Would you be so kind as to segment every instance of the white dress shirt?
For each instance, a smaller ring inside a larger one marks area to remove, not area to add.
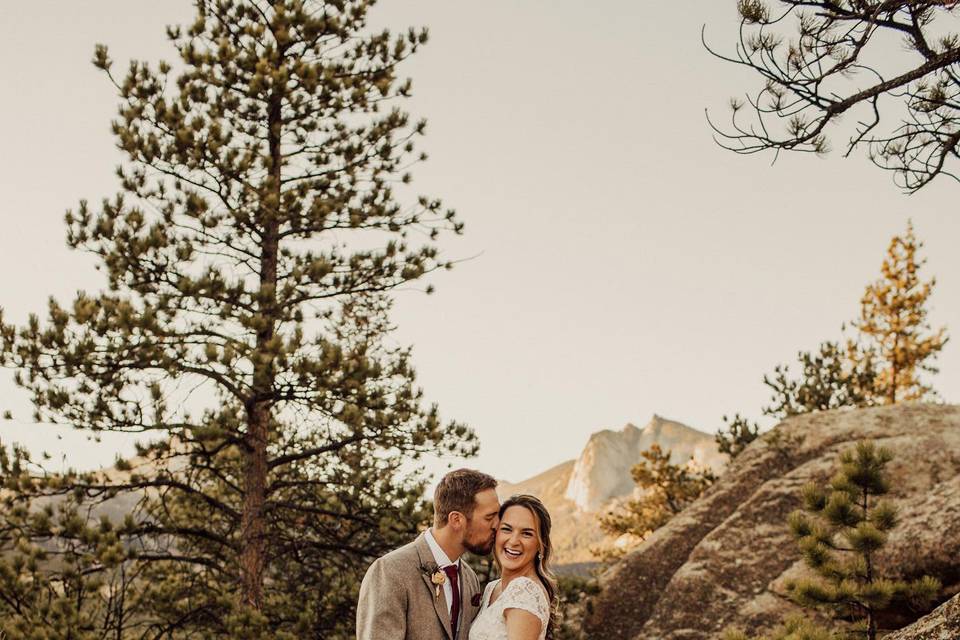
[[[456,562],[451,561],[450,559],[433,536],[431,528],[428,528],[425,533],[425,537],[438,566],[441,571],[447,566],[452,565],[456,565],[458,569],[458,575],[459,577],[460,563],[459,557]],[[445,580],[442,587],[447,605],[448,613],[451,613],[453,596],[452,586],[444,573]],[[462,587],[460,592],[462,593]]]

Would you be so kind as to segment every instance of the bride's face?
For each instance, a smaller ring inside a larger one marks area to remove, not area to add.
[[[508,508],[501,519],[496,538],[495,549],[496,556],[503,570],[510,572],[522,572],[535,561],[536,555],[539,549],[539,545],[536,521],[533,512],[522,506],[516,505]]]

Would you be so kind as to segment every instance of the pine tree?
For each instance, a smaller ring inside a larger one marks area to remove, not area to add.
[[[116,526],[107,516],[92,517],[69,495],[59,500],[28,505],[19,500],[17,480],[23,476],[22,464],[27,460],[25,451],[15,448],[9,452],[0,445],[0,477],[3,481],[0,502],[0,601],[0,638],[16,638],[26,640],[99,640],[130,637],[131,624],[143,603],[137,598],[136,575],[127,572],[127,555]]]
[[[919,608],[929,604],[938,594],[940,586],[936,580],[927,576],[911,581],[891,579],[877,562],[877,556],[897,522],[897,509],[883,497],[890,491],[890,479],[885,467],[894,458],[889,450],[877,447],[871,442],[862,442],[840,455],[838,471],[826,488],[813,483],[803,488],[803,509],[793,512],[789,518],[789,526],[798,543],[805,562],[818,577],[787,583],[790,596],[803,606],[829,609],[838,620],[856,622],[829,632],[812,624],[793,621],[767,638],[774,640],[834,638],[876,640],[879,630],[878,615],[905,607]],[[738,632],[729,632],[729,640],[745,640],[747,636]]]
[[[883,402],[890,404],[929,397],[932,388],[920,379],[921,372],[937,373],[932,362],[948,340],[945,328],[932,330],[927,320],[927,304],[935,283],[935,278],[925,281],[921,280],[919,272],[926,261],[918,258],[918,252],[924,244],[915,238],[912,222],[908,224],[906,233],[891,239],[881,270],[881,278],[867,286],[861,301],[860,319],[855,324],[866,344],[867,354],[876,357],[878,374],[875,383],[875,393]],[[851,348],[853,362],[862,362],[864,358]]]
[[[763,383],[773,391],[770,404],[762,408],[762,414],[780,421],[792,416],[817,411],[825,411],[847,407],[860,407],[871,406],[877,403],[874,386],[877,375],[871,353],[862,351],[856,343],[850,341],[846,347],[837,342],[828,341],[821,344],[818,352],[801,351],[796,355],[800,370],[798,377],[793,377],[789,364],[776,365],[772,374],[763,376]],[[734,458],[761,434],[759,426],[738,413],[732,419],[722,416],[725,427],[717,432],[715,439],[721,452]]]
[[[801,370],[798,378],[791,378],[789,367],[785,365],[776,365],[773,374],[763,376],[764,384],[772,390],[771,404],[762,409],[763,414],[781,420],[791,416],[816,411],[826,411],[846,407],[860,407],[871,406],[876,403],[874,387],[877,375],[872,353],[861,351],[856,343],[850,342],[845,349],[840,343],[828,341],[821,344],[817,353],[802,351],[796,355]]]
[[[585,640],[583,628],[583,619],[590,609],[591,598],[597,595],[601,590],[596,577],[585,577],[574,575],[560,575],[558,579],[558,593],[556,611],[559,623],[553,640]]]
[[[721,453],[725,453],[732,459],[738,456],[748,445],[759,437],[760,426],[752,422],[737,412],[730,420],[726,415],[722,417],[725,427],[719,430],[715,435],[715,440]]]
[[[414,148],[426,125],[412,120],[394,103],[410,94],[411,84],[397,75],[397,66],[428,40],[426,30],[370,32],[366,25],[373,0],[197,0],[195,21],[188,26],[167,28],[179,58],[177,64],[132,62],[123,77],[116,75],[106,47],[97,45],[94,60],[119,91],[120,108],[112,130],[127,159],[117,172],[122,191],[96,208],[84,202],[66,216],[69,246],[94,254],[107,277],[103,292],[78,294],[70,304],[50,300],[45,323],[35,316],[17,330],[0,320],[4,364],[18,369],[17,381],[31,393],[38,421],[64,423],[95,433],[106,430],[141,434],[148,440],[135,460],[119,462],[117,472],[38,477],[25,465],[5,482],[16,488],[19,505],[43,496],[72,497],[91,507],[126,494],[137,505],[116,531],[131,570],[140,577],[151,610],[138,614],[165,638],[192,629],[201,635],[233,634],[237,637],[349,637],[356,581],[369,559],[410,536],[423,515],[423,481],[404,470],[424,452],[472,455],[476,438],[463,424],[443,423],[416,386],[408,349],[390,343],[390,291],[451,264],[441,259],[435,241],[442,232],[460,233],[463,225],[438,200],[424,196],[407,200],[408,167],[426,157]]]
[[[687,464],[675,464],[671,462],[671,451],[664,452],[658,444],[654,444],[641,454],[643,460],[631,469],[631,475],[641,495],[618,508],[600,516],[599,525],[604,532],[613,536],[628,536],[635,540],[641,540],[668,522],[671,518],[697,499],[717,478],[709,469],[696,469]],[[629,546],[612,549],[597,549],[595,554],[606,560],[612,560],[629,550]]]

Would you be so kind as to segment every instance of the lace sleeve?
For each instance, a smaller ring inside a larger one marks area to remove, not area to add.
[[[517,577],[511,582],[502,595],[504,611],[511,608],[524,610],[534,614],[540,619],[542,624],[546,624],[549,618],[549,604],[543,588],[532,579],[525,577]]]

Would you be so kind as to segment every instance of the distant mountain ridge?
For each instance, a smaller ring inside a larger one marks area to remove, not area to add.
[[[553,539],[556,563],[560,565],[594,561],[590,547],[613,541],[606,540],[597,523],[598,515],[619,501],[633,494],[636,489],[629,470],[641,460],[641,453],[654,444],[671,453],[672,462],[679,463],[687,461],[696,466],[720,471],[725,463],[725,456],[719,453],[713,436],[655,414],[643,428],[628,423],[619,431],[603,430],[593,434],[577,458],[562,463],[526,480],[517,483],[501,482],[497,490],[503,499],[518,492],[537,495],[548,506],[553,522]]]
[[[631,467],[640,461],[642,453],[657,443],[664,451],[671,450],[671,461],[677,465],[690,460],[694,465],[719,470],[723,464],[722,456],[718,453],[713,437],[678,422],[665,419],[655,414],[643,430],[629,423],[619,432],[606,430],[593,434],[574,465],[565,494],[566,498],[574,502],[581,511],[595,512],[612,499],[629,495],[635,487],[629,472]]]

